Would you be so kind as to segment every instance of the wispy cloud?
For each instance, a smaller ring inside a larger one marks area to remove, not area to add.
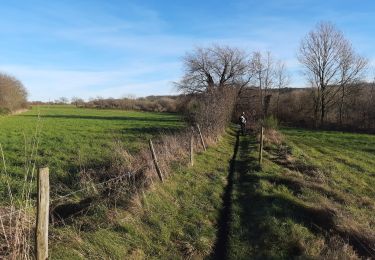
[[[178,79],[171,76],[162,80],[158,79],[153,79],[151,75],[160,73],[157,66],[137,66],[130,69],[128,68],[119,70],[99,71],[77,70],[64,70],[40,68],[33,68],[24,66],[12,65],[0,65],[0,71],[11,72],[12,75],[20,79],[29,91],[31,100],[52,100],[61,97],[69,97],[78,96],[87,99],[91,97],[101,96],[106,97],[119,97],[128,94],[132,94],[138,96],[144,96],[156,93],[163,94],[170,94],[175,93],[171,81]],[[160,70],[167,70],[176,66],[173,62],[161,64]]]
[[[369,0],[363,0],[359,5],[355,1],[273,0],[260,2],[242,0],[230,1],[224,5],[214,4],[210,1],[147,2],[110,0],[76,1],[72,0],[42,2],[31,0],[27,2],[15,0],[2,5],[0,15],[0,69],[20,78],[28,89],[32,100],[44,100],[53,99],[63,96],[80,96],[86,98],[98,96],[115,97],[131,93],[140,96],[155,94],[166,94],[174,91],[170,82],[178,80],[181,75],[181,57],[196,46],[207,46],[213,43],[230,45],[242,48],[249,52],[256,50],[271,50],[276,58],[284,60],[289,68],[293,77],[292,85],[297,86],[304,84],[304,80],[300,75],[301,68],[296,56],[300,39],[320,20],[330,20],[336,23],[352,41],[357,50],[371,59],[371,64],[375,66],[375,39],[372,35],[372,25],[375,21],[374,4]]]

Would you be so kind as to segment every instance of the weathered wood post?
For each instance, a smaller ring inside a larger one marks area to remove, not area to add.
[[[206,150],[206,146],[204,142],[204,141],[200,128],[199,124],[197,124],[197,127],[199,134],[202,146],[203,146],[204,150],[205,152]]]
[[[37,203],[37,215],[36,238],[36,260],[44,260],[48,259],[48,237],[49,215],[49,168],[40,168],[38,172],[37,181],[38,196]]]
[[[194,156],[193,152],[194,154],[193,148],[194,142],[193,138],[193,134],[192,133],[190,140],[190,163],[192,167],[194,164]]]
[[[162,183],[163,182],[164,182],[163,176],[158,163],[154,148],[151,138],[149,141],[150,148],[152,155],[152,156],[156,170],[157,173]]]
[[[264,128],[263,126],[261,127],[260,138],[259,154],[259,164],[261,167],[263,155],[263,144],[264,132]]]

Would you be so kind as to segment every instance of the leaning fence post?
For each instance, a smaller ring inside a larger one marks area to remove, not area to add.
[[[194,164],[194,157],[192,156],[194,156],[193,152],[194,154],[193,147],[194,143],[193,139],[193,135],[191,135],[190,142],[190,163],[192,167]]]
[[[264,132],[264,128],[262,125],[261,129],[260,138],[259,155],[259,164],[261,167],[263,155],[263,144]]]
[[[204,141],[200,128],[199,124],[197,124],[198,131],[200,136],[201,143],[204,149],[204,151],[206,151],[206,147]]]
[[[37,203],[37,215],[36,238],[36,260],[44,260],[48,259],[48,236],[49,214],[49,168],[40,168],[38,172],[37,183],[38,196]]]
[[[163,176],[158,163],[156,155],[154,149],[153,144],[151,138],[149,141],[150,148],[152,155],[152,156],[156,170],[159,177],[162,183],[164,181],[163,178]]]

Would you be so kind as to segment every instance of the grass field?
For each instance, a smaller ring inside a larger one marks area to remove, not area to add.
[[[217,146],[209,148],[206,152],[196,155],[194,167],[189,167],[179,164],[174,166],[174,174],[170,176],[165,183],[155,183],[151,190],[146,191],[135,199],[134,205],[127,210],[117,209],[112,209],[102,213],[102,217],[98,218],[98,208],[92,210],[88,214],[75,220],[74,224],[53,231],[56,239],[52,241],[51,259],[195,259],[201,259],[210,256],[215,245],[217,231],[216,226],[222,206],[222,197],[227,181],[228,166],[233,153],[233,149],[235,140],[233,131],[228,131]]]
[[[129,207],[110,207],[98,200],[86,213],[66,222],[64,226],[51,226],[51,259],[155,259],[216,258],[226,256],[230,259],[290,259],[295,257],[308,258],[343,259],[375,256],[375,136],[371,135],[286,128],[281,130],[285,138],[280,144],[266,143],[262,168],[257,163],[258,143],[255,136],[250,135],[238,137],[233,129],[229,130],[217,145],[195,156],[196,162],[192,168],[180,162],[172,166],[173,173],[164,184],[155,182],[150,189],[135,195]],[[157,135],[161,131],[172,131],[182,128],[183,124],[178,116],[167,114],[81,109],[68,106],[38,107],[24,114],[0,118],[0,138],[9,172],[21,178],[26,156],[29,152],[36,127],[40,129],[37,163],[49,165],[55,182],[72,180],[82,167],[102,167],[111,155],[113,143],[118,140],[127,145],[128,150],[136,152],[147,143],[147,138]],[[20,180],[14,177],[14,184]]]
[[[374,257],[375,229],[375,152],[375,136],[371,135],[334,132],[312,131],[300,129],[284,129],[285,140],[282,146],[270,145],[266,146],[265,158],[262,170],[257,167],[257,146],[255,138],[250,136],[241,138],[232,198],[233,205],[230,237],[228,245],[228,254],[231,259],[267,258],[288,259],[299,256],[306,257],[323,257],[329,259],[342,259],[355,257],[355,254],[364,257]]]
[[[174,173],[165,184],[156,184],[151,190],[140,195],[131,209],[103,212],[103,217],[108,221],[100,222],[95,214],[78,219],[72,226],[56,230],[57,236],[65,239],[55,241],[52,250],[52,258],[61,259],[101,258],[128,259],[171,259],[200,258],[217,259],[226,255],[230,259],[290,259],[295,257],[310,258],[343,259],[361,257],[372,257],[374,237],[375,184],[373,147],[375,140],[374,136],[369,135],[314,131],[298,129],[283,129],[285,140],[281,146],[267,143],[263,167],[259,168],[257,160],[257,142],[254,136],[240,136],[237,140],[235,131],[229,131],[216,147],[196,156],[197,163],[192,167],[176,165]],[[82,228],[83,222],[101,226],[99,230],[95,228]]]
[[[178,115],[162,113],[149,113],[128,111],[110,110],[82,109],[71,106],[35,106],[30,111],[17,115],[0,117],[0,143],[3,148],[7,170],[12,177],[12,187],[15,191],[23,178],[25,162],[35,158],[37,165],[50,167],[53,183],[59,182],[67,184],[74,182],[75,177],[80,170],[87,168],[105,167],[108,158],[111,154],[112,146],[116,141],[121,141],[130,152],[134,153],[147,144],[147,139],[159,134],[164,131],[173,131],[181,128],[183,124]],[[32,151],[36,140],[39,144],[36,155],[32,156]]]

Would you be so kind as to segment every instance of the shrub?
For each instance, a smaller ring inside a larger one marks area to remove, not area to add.
[[[0,108],[0,115],[6,115],[10,113],[9,109],[1,107]]]
[[[10,112],[23,108],[27,108],[27,92],[23,85],[20,81],[13,77],[0,72],[0,113],[3,113],[7,111]]]
[[[201,94],[191,95],[187,97],[189,101],[185,103],[185,108],[184,113],[188,122],[193,125],[199,124],[204,132],[205,132],[205,136],[214,138],[220,135],[227,126],[231,119],[236,99],[236,90],[229,88],[223,88]]]
[[[266,117],[263,121],[263,127],[266,129],[278,129],[278,121],[276,117],[272,116],[270,116]]]

